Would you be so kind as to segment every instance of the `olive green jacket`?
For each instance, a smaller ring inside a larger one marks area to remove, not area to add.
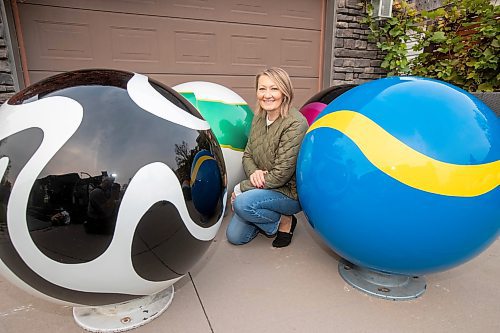
[[[304,116],[297,110],[292,108],[286,118],[279,117],[268,127],[266,123],[266,114],[255,116],[252,123],[249,139],[243,155],[243,164],[244,170],[248,179],[241,182],[240,187],[242,192],[249,190],[254,188],[249,179],[250,175],[257,169],[268,171],[265,177],[265,189],[272,189],[282,193],[295,200],[298,200],[295,175],[297,158],[302,140],[308,128],[307,122]]]

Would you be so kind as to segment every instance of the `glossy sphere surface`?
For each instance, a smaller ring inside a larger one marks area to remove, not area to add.
[[[500,125],[498,117],[481,101],[461,89],[437,80],[408,77],[392,77],[367,83],[352,89],[337,98],[320,114],[307,133],[301,147],[297,168],[298,192],[303,209],[310,223],[327,244],[342,257],[359,266],[386,272],[410,275],[419,275],[444,270],[460,264],[476,256],[498,237],[500,224]]]
[[[301,107],[299,111],[304,115],[309,125],[311,125],[317,117],[326,107],[330,103],[336,98],[345,92],[356,86],[354,85],[341,85],[339,86],[333,86],[325,89],[319,92],[312,97]]]
[[[94,305],[111,304],[158,292],[168,287],[185,274],[206,250],[220,226],[225,202],[225,169],[221,150],[208,124],[195,108],[173,90],[139,74],[108,70],[84,70],[56,75],[29,87],[15,95],[0,108],[0,235],[2,239],[0,250],[0,271],[15,284],[40,296],[75,304]],[[210,192],[209,202],[193,204],[190,191],[184,191],[184,185],[191,182],[192,167],[199,152],[210,154],[209,172],[202,166],[195,179],[204,183],[204,192]]]
[[[253,113],[243,98],[227,87],[215,83],[200,81],[192,81],[172,87],[190,102],[197,109],[210,125],[222,149],[226,167],[228,179],[228,190],[231,192],[236,184],[246,178],[242,165],[242,157],[248,138],[253,117]]]
[[[202,213],[206,216],[211,216],[213,215],[220,197],[222,182],[220,172],[217,161],[211,153],[207,150],[200,150],[194,157],[191,168],[191,178],[190,183],[192,200],[196,210]]]

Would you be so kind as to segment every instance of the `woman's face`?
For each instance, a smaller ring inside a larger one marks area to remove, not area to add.
[[[258,80],[257,93],[257,98],[260,105],[262,109],[268,112],[279,110],[283,100],[283,95],[276,85],[273,80],[266,75],[261,75]]]

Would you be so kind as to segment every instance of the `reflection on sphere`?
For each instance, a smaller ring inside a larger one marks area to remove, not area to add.
[[[26,88],[7,101],[0,109],[0,234],[3,240],[0,255],[7,278],[12,272],[16,278],[11,281],[26,290],[39,292],[53,299],[76,304],[95,305],[111,304],[155,293],[168,287],[187,272],[206,250],[218,229],[223,212],[226,174],[221,150],[208,124],[194,107],[172,89],[138,74],[112,70],[83,70],[56,75]],[[200,211],[183,192],[183,183],[190,182],[192,165],[199,151],[209,152],[212,157],[210,187],[212,198]]]

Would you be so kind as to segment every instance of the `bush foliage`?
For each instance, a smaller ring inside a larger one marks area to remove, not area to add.
[[[500,91],[499,55],[500,51],[500,6],[493,6],[489,0],[445,0],[443,7],[430,11],[417,11],[412,4],[408,4],[405,0],[394,1],[392,18],[378,21],[372,18],[372,11],[371,4],[367,4],[367,16],[362,22],[370,27],[369,40],[376,42],[377,47],[384,52],[385,56],[381,66],[391,75],[414,75],[439,79],[451,83],[469,91]],[[409,61],[407,42],[414,42],[413,50],[420,53]]]

